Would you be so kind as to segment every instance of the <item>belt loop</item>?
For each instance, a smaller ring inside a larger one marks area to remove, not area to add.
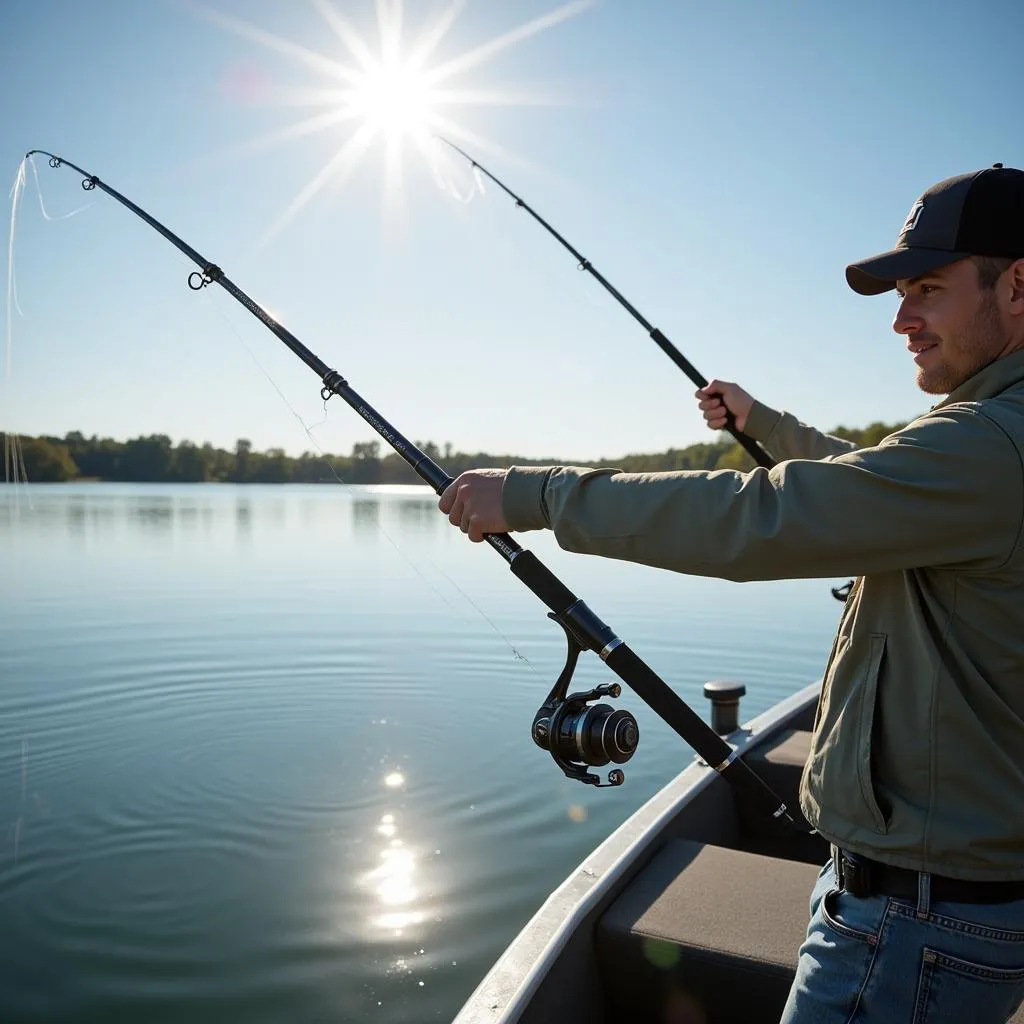
[[[931,893],[931,874],[924,872],[918,872],[918,896],[916,917],[920,920],[926,919],[929,915],[930,911]]]

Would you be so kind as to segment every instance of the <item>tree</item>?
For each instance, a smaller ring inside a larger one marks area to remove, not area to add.
[[[78,431],[65,435],[64,442],[78,468],[78,475],[85,478],[108,479],[118,479],[118,464],[124,445],[109,438],[100,439],[95,435],[87,439]]]
[[[151,435],[130,440],[125,444],[118,463],[118,474],[120,479],[132,481],[158,482],[170,479],[172,462],[172,441],[167,435]]]
[[[215,448],[210,443],[204,443],[200,449],[206,472],[206,476],[208,480],[221,482],[230,479],[235,465],[234,456],[231,452]]]
[[[202,482],[208,479],[208,468],[204,455],[204,451],[191,442],[182,441],[173,451],[173,469],[171,474],[174,480],[182,482]]]
[[[250,466],[250,457],[252,449],[251,441],[247,439],[237,439],[235,449],[235,461],[233,479],[237,482],[245,482],[248,478]]]
[[[287,457],[282,448],[269,449],[265,454],[253,456],[253,461],[248,478],[254,482],[269,483],[287,483],[291,475],[293,460]]]
[[[20,446],[25,473],[29,482],[60,482],[75,478],[78,471],[66,445],[43,438],[28,438],[21,440]]]
[[[376,483],[380,481],[380,460],[379,456],[380,446],[379,441],[371,441],[367,442],[358,442],[353,445],[351,461],[351,482],[358,483]]]
[[[727,449],[719,458],[715,467],[717,469],[732,469],[745,472],[754,468],[755,464],[753,458],[736,442]]]

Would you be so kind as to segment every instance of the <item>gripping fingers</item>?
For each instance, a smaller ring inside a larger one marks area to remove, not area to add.
[[[481,526],[480,517],[476,515],[470,515],[462,526],[463,533],[466,533],[470,541],[478,544],[484,540],[485,534]]]
[[[448,517],[450,523],[461,530],[461,532],[467,535],[471,541],[478,542],[483,540],[484,534],[480,526],[481,516],[468,510],[461,498],[456,498],[450,510]]]
[[[457,489],[454,481],[444,491],[440,497],[438,503],[438,507],[441,512],[448,515],[452,510],[457,496]]]
[[[462,525],[464,510],[461,502],[457,502],[452,507],[448,517],[450,523],[454,526],[461,527]]]
[[[697,391],[697,397],[700,398],[699,406],[708,426],[713,429],[721,429],[727,423],[727,410],[723,400],[719,393],[713,393],[708,389]]]
[[[501,493],[505,472],[493,469],[483,469],[464,473],[447,487],[438,503],[440,511],[446,514],[451,524],[457,527],[474,542],[483,541],[488,535],[502,532],[508,529],[501,511]]]
[[[472,542],[478,543],[483,541],[485,533],[482,527],[482,519],[480,515],[464,510],[460,503],[458,517],[454,509],[449,517],[453,525],[457,526]]]
[[[747,418],[754,404],[754,398],[737,384],[727,381],[713,380],[698,392],[700,406],[709,426],[715,429],[729,429],[744,430]]]

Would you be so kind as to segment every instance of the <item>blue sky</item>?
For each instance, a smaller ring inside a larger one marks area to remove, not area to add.
[[[451,78],[462,91],[528,93],[531,104],[468,106],[445,114],[495,147],[462,143],[556,227],[706,375],[737,380],[759,397],[824,428],[910,418],[932,401],[915,389],[912,360],[890,326],[896,299],[856,297],[844,284],[845,263],[890,247],[916,195],[938,179],[998,162],[1024,165],[1019,13],[1010,3],[882,3],[601,0]],[[662,449],[710,439],[686,381],[621,307],[493,185],[467,203],[441,188],[415,149],[404,149],[402,205],[384,205],[384,147],[376,141],[343,183],[330,182],[267,242],[266,232],[358,126],[351,120],[253,152],[224,152],[331,108],[283,104],[284,93],[338,87],[339,80],[203,16],[204,10],[240,19],[349,67],[355,62],[317,7],[294,0],[209,0],[201,6],[163,0],[6,0],[0,7],[1,135],[4,179],[10,184],[27,149],[60,153],[123,192],[221,267],[408,436],[478,450],[569,460]],[[31,169],[14,240],[19,299],[0,425],[27,434],[81,431],[123,438],[153,431],[230,447],[238,437],[296,452],[313,446],[274,386],[310,426],[324,417],[316,377],[220,288],[194,295],[184,283],[193,265],[122,206],[38,162],[46,210],[53,218],[91,204],[68,220],[43,219]],[[560,6],[551,0],[467,0],[427,64],[440,65]],[[343,451],[374,435],[336,399],[314,434],[325,451]],[[405,47],[450,7],[450,0],[406,0],[403,23]],[[374,0],[332,0],[373,51],[380,48]],[[468,186],[466,170],[453,160],[449,180]]]

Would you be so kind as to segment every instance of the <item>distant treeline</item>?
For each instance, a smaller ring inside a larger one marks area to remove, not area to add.
[[[16,438],[3,434],[7,478],[26,478],[33,482],[58,482],[85,479],[144,482],[318,483],[371,483],[400,484],[421,482],[408,465],[393,451],[382,455],[380,441],[356,442],[350,454],[324,456],[307,452],[294,458],[276,447],[263,452],[254,451],[249,440],[239,438],[233,451],[182,441],[175,445],[167,435],[141,436],[124,442],[73,432],[61,438],[49,436]],[[672,470],[752,469],[753,461],[732,439],[692,445],[655,454],[631,454],[617,459],[575,460],[560,458],[528,459],[513,455],[456,452],[448,442],[442,448],[430,441],[415,444],[453,475],[471,468],[488,466],[568,464],[599,467],[612,466],[627,472],[652,472]],[[837,428],[831,433],[870,446],[901,426],[874,423],[863,429]],[[16,452],[18,465],[12,466]]]

